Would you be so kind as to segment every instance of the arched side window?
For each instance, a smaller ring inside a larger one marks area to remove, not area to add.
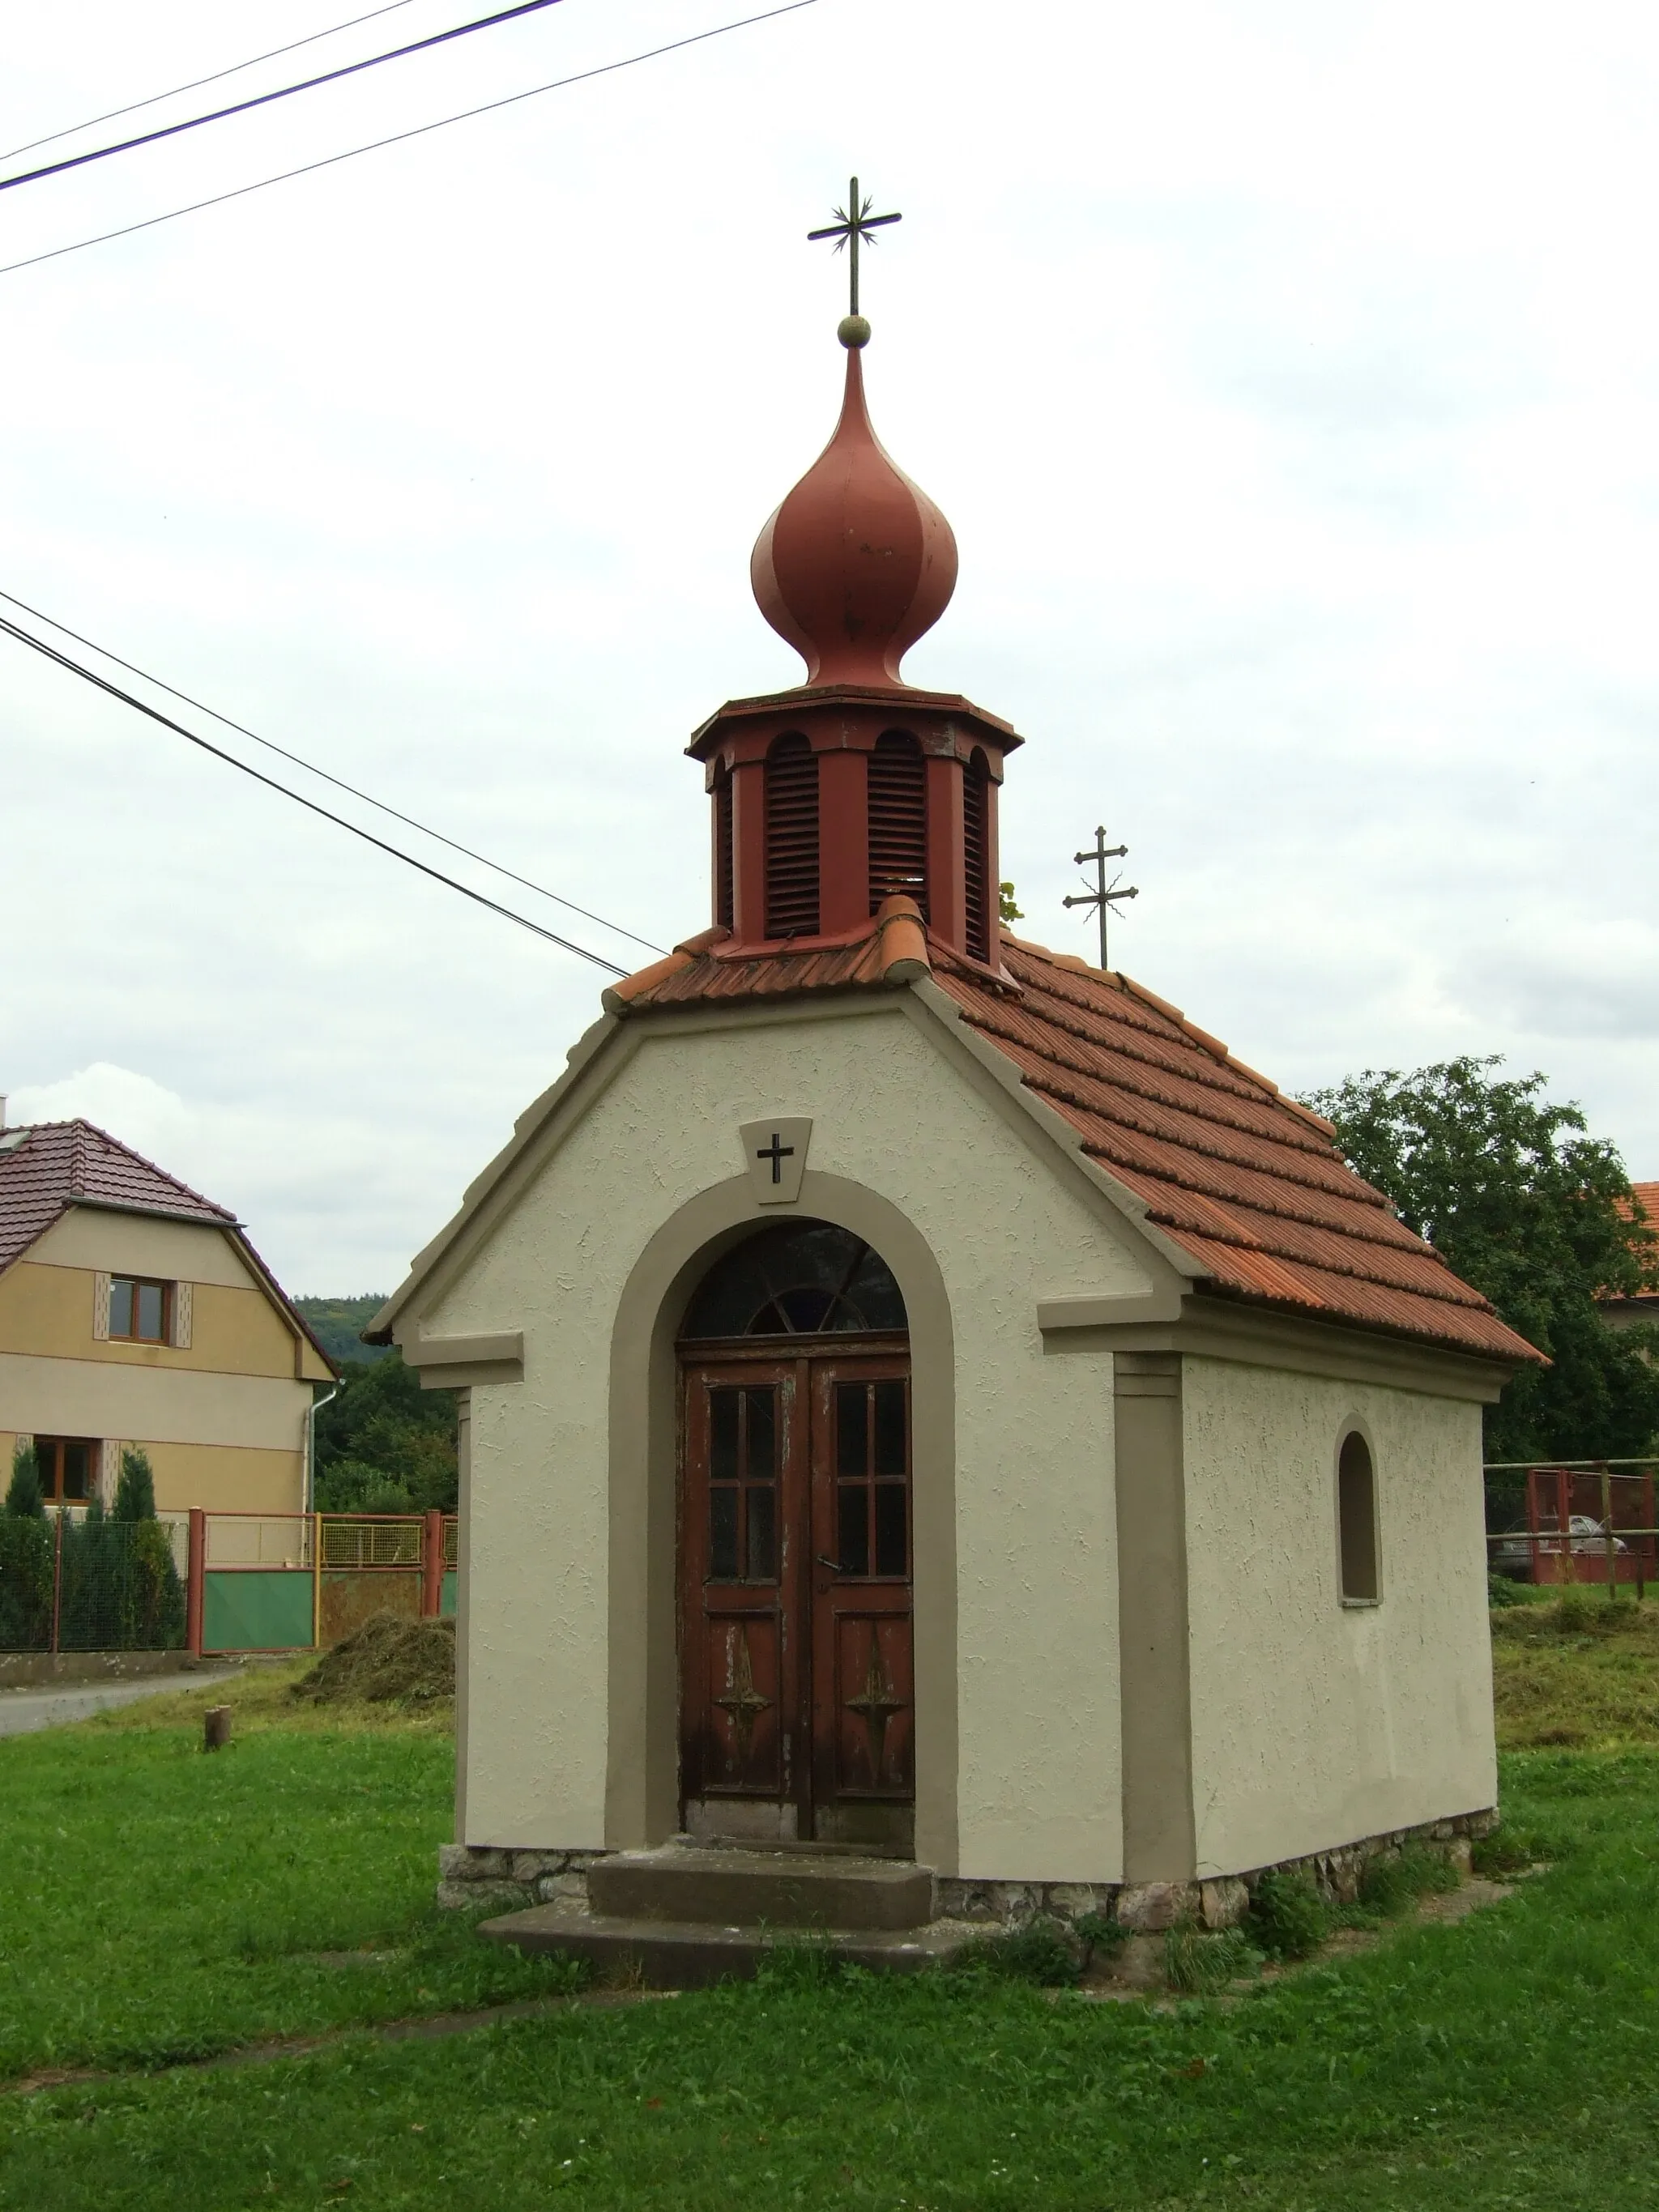
[[[989,963],[992,955],[994,889],[989,880],[990,773],[984,751],[975,748],[965,773],[963,797],[965,892],[967,948],[971,956]]]
[[[869,912],[873,915],[886,896],[899,893],[915,899],[927,918],[927,764],[918,741],[908,732],[883,732],[870,756],[867,779],[867,817],[869,865]]]
[[[734,925],[734,846],[732,776],[729,767],[722,766],[716,769],[714,793],[714,871],[716,923],[730,930]]]
[[[1341,1595],[1345,1603],[1376,1604],[1380,1599],[1380,1583],[1376,1473],[1371,1451],[1364,1437],[1356,1431],[1345,1436],[1340,1449],[1337,1474],[1337,1519]]]
[[[908,1328],[902,1296],[890,1271],[873,1249],[847,1230],[823,1221],[809,1220],[769,1227],[748,1237],[714,1264],[694,1295],[682,1332],[682,1339],[693,1340],[811,1334],[895,1334]]]
[[[805,735],[792,732],[776,739],[765,762],[765,883],[766,933],[769,939],[815,934],[819,927],[818,763]]]

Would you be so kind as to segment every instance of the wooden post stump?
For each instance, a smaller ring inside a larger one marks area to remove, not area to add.
[[[230,1740],[232,1708],[228,1704],[207,1709],[204,1714],[204,1751],[215,1751],[227,1745]]]

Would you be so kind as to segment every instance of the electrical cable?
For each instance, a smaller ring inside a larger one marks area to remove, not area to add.
[[[0,630],[64,669],[272,790],[484,908],[620,978],[628,971],[593,951],[536,923],[281,783],[129,693],[2,616]]]
[[[177,87],[66,127],[0,154],[0,161],[8,161],[69,136],[216,82],[282,55],[339,33],[356,26],[411,4],[411,0],[387,0],[387,3],[343,22]]]
[[[0,276],[123,237],[343,161],[522,101],[542,94],[603,76],[699,43],[817,4],[817,0],[786,0],[786,3],[608,64],[603,64],[382,138],[139,222],[0,266]]]
[[[58,621],[11,593],[0,590],[0,598],[158,689],[365,803],[531,890],[660,956],[665,949],[480,854],[258,733]]]
[[[122,142],[42,166],[18,175],[0,179],[1,192],[191,131],[362,72],[383,64],[451,42],[480,30],[559,4],[559,0],[516,0],[516,3],[487,15],[283,88],[277,88],[200,116],[161,127]]]

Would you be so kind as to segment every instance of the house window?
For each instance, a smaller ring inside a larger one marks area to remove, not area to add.
[[[109,1321],[110,1339],[152,1343],[168,1341],[172,1285],[162,1282],[115,1277],[111,1281]]]
[[[43,1498],[54,1503],[87,1502],[93,1496],[101,1447],[98,1442],[87,1439],[36,1436],[33,1447]]]
[[[1338,1462],[1338,1527],[1341,1595],[1345,1604],[1376,1605],[1380,1596],[1376,1480],[1372,1453],[1364,1437],[1355,1431],[1343,1438]]]

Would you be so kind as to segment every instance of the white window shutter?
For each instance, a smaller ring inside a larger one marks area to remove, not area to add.
[[[187,1282],[179,1282],[173,1285],[172,1341],[176,1348],[191,1349],[192,1339],[192,1285]]]
[[[97,1486],[98,1494],[106,1510],[112,1505],[118,1478],[121,1447],[118,1440],[105,1439],[100,1445],[100,1465]]]
[[[94,1340],[104,1341],[108,1340],[112,1279],[108,1273],[96,1273],[94,1278],[94,1309],[92,1334]]]

